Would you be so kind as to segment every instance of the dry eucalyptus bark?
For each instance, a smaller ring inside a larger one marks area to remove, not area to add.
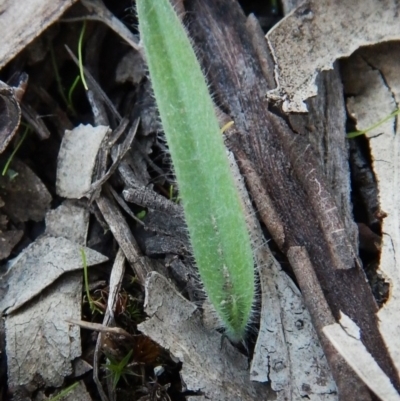
[[[268,98],[281,100],[283,110],[293,112],[306,112],[305,100],[317,94],[317,87],[314,82],[318,72],[331,69],[335,60],[349,56],[360,47],[391,40],[397,40],[399,36],[399,26],[398,21],[399,5],[397,0],[382,0],[378,2],[371,0],[350,0],[345,2],[328,0],[303,0],[286,18],[269,31],[267,36],[268,42],[277,64],[277,88],[268,93]]]
[[[399,325],[400,316],[399,291],[399,270],[398,255],[400,246],[399,239],[399,193],[398,189],[400,162],[399,129],[398,118],[392,118],[369,132],[363,139],[367,143],[370,154],[370,166],[376,183],[375,192],[376,196],[375,217],[379,222],[382,237],[379,242],[380,251],[377,275],[383,277],[390,290],[383,305],[378,314],[380,330],[390,353],[399,372],[400,370],[400,358]],[[346,94],[348,94],[347,103],[348,111],[356,123],[357,130],[368,127],[399,109],[400,89],[399,71],[400,65],[399,61],[400,47],[399,42],[389,42],[368,48],[360,49],[342,65],[343,80]],[[386,400],[389,397],[380,397]]]
[[[4,1],[1,3],[0,24],[2,35],[2,40],[0,46],[0,67],[2,67],[22,50],[45,29],[60,18],[61,16],[76,0],[59,0],[55,1],[39,0],[33,0],[35,1],[23,2]]]
[[[361,337],[366,347],[392,381],[396,388],[400,390],[400,384],[392,361],[386,350],[377,326],[377,307],[360,265],[353,239],[346,232],[347,216],[342,214],[336,199],[332,196],[332,189],[309,138],[301,133],[294,133],[287,125],[283,118],[269,111],[265,95],[269,89],[263,76],[246,27],[246,20],[235,0],[193,0],[188,2],[189,15],[193,17],[189,25],[217,102],[234,121],[237,132],[229,136],[229,144],[236,157],[261,217],[281,251],[293,258],[294,250],[303,248],[302,255],[307,254],[332,315],[337,321],[341,310],[361,328]],[[338,354],[332,355],[331,350],[325,349],[337,380],[342,399],[370,399],[364,387],[353,375],[341,375],[339,366],[334,361]],[[316,329],[327,323],[322,321],[318,308],[311,310]],[[314,296],[302,287],[305,298]]]

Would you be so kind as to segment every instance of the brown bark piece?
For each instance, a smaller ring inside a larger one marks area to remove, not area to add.
[[[319,95],[310,99],[306,102],[308,110],[307,114],[288,114],[289,124],[294,131],[306,137],[308,142],[312,145],[320,167],[331,190],[331,194],[335,199],[339,214],[343,219],[346,230],[346,234],[354,247],[357,247],[357,227],[353,220],[352,205],[350,199],[351,190],[350,185],[349,160],[349,143],[345,135],[346,118],[347,119],[343,94],[343,87],[338,67],[336,63],[333,70],[321,72],[316,79],[316,83],[319,89]]]
[[[145,257],[143,256],[135,239],[128,225],[121,212],[113,201],[105,195],[102,195],[95,201],[115,238],[125,255],[136,275],[140,284],[143,286],[147,275],[152,269],[148,264]]]
[[[5,231],[0,231],[0,260],[3,260],[7,258],[11,253],[16,244],[20,241],[23,235],[23,230],[18,230],[13,229]]]
[[[230,137],[229,141],[245,177],[260,214],[264,208],[263,195],[256,192],[261,188],[267,193],[269,205],[282,225],[278,230],[271,225],[268,216],[263,216],[263,221],[284,253],[292,247],[301,246],[306,249],[319,282],[335,319],[339,319],[339,311],[343,311],[360,327],[364,344],[399,390],[400,384],[392,362],[386,350],[377,326],[377,307],[362,270],[356,260],[356,252],[349,240],[335,201],[314,151],[307,138],[300,134],[293,133],[282,119],[269,111],[265,96],[268,88],[263,77],[245,25],[246,20],[236,2],[232,0],[193,0],[188,2],[189,14],[193,16],[190,27],[200,55],[203,59],[211,86],[216,94],[216,100],[231,116],[239,133]],[[260,182],[255,184],[248,179],[251,173]]]
[[[25,222],[29,220],[37,221],[41,221],[50,207],[52,196],[42,181],[29,166],[20,160],[14,158],[11,164],[11,168],[19,174],[12,180],[5,176],[0,176],[0,194],[4,204],[3,210],[13,222]]]
[[[20,107],[12,88],[5,84],[4,82],[0,81],[0,103],[1,107],[0,124],[0,153],[2,153],[6,148],[8,144],[12,139],[17,131],[17,129],[19,126],[21,116],[21,112]]]
[[[310,262],[309,255],[304,247],[291,247],[287,255],[292,266],[297,278],[303,294],[305,303],[311,315],[314,317],[313,322],[318,333],[321,333],[324,326],[335,323],[335,319],[332,315],[312,266]],[[321,335],[320,340],[330,364],[335,380],[339,390],[339,400],[372,400],[368,390],[364,384],[354,373],[343,358],[325,336]],[[318,315],[318,319],[314,318]]]
[[[261,292],[260,297],[261,305],[259,330],[250,369],[251,380],[261,382],[270,382],[271,389],[275,391],[277,401],[300,401],[305,397],[311,401],[338,401],[337,389],[310,315],[304,303],[304,298],[297,287],[288,275],[282,270],[265,241],[262,232],[259,222],[253,212],[253,207],[245,186],[244,179],[239,170],[232,153],[229,153],[230,166],[233,173],[236,185],[239,191],[249,230],[254,251],[254,255],[258,269]]]

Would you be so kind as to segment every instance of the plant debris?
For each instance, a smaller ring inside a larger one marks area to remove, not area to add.
[[[109,127],[99,126],[96,127],[80,125],[73,130],[65,132],[58,157],[57,178],[56,184],[58,195],[66,198],[75,199],[79,199],[86,195],[91,188],[93,172],[98,152],[104,138],[109,131]]]
[[[265,41],[257,16],[245,17],[237,0],[177,0],[214,95],[221,127],[233,122],[223,133],[226,145],[232,150],[244,181],[242,201],[251,223],[256,251],[259,296],[245,344],[231,344],[224,336],[203,294],[190,248],[172,166],[146,70],[131,2],[104,0],[60,1],[37,0],[21,6],[21,2],[6,2],[0,15],[4,36],[0,49],[0,161],[5,173],[0,179],[0,276],[0,400],[46,401],[66,392],[65,399],[113,401],[128,400],[154,401],[249,400],[346,400],[398,399],[400,362],[397,250],[398,245],[398,131],[397,117],[352,142],[345,138],[346,105],[351,129],[364,129],[398,109],[399,46],[392,42],[359,50],[348,59],[337,62],[360,46],[399,37],[394,0],[343,3],[285,0],[282,8],[290,13],[270,31]],[[368,255],[367,275],[379,305],[374,300],[356,251]],[[352,183],[349,178],[348,152],[351,148]],[[85,74],[88,90],[83,89],[81,71]],[[82,248],[89,268],[83,269]],[[284,109],[303,112],[287,115]]]
[[[229,400],[233,399],[250,400],[267,400],[267,388],[261,384],[251,382],[248,374],[246,358],[237,351],[227,340],[222,342],[222,335],[215,331],[209,331],[202,325],[200,313],[195,306],[184,298],[160,275],[154,272],[148,276],[146,283],[146,292],[145,311],[150,318],[138,326],[139,330],[167,349],[183,363],[181,375],[187,389],[193,391],[200,392],[210,399],[217,400]]]
[[[376,2],[372,0],[364,0],[361,8],[359,1],[355,0],[339,3],[328,0],[310,0],[302,3],[268,33],[267,37],[272,55],[276,64],[275,73],[277,88],[270,91],[267,96],[274,101],[283,101],[283,111],[292,113],[307,112],[307,107],[304,101],[309,98],[316,95],[318,89],[315,82],[318,73],[325,70],[332,69],[333,64],[337,59],[347,57],[360,47],[387,41],[399,39],[400,33],[397,17],[399,10],[399,6],[396,0],[385,0],[379,5],[380,13],[376,9]]]

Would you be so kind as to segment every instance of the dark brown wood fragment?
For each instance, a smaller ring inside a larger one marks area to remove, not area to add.
[[[311,98],[307,101],[308,113],[304,114],[292,114],[288,116],[289,123],[293,131],[306,137],[308,142],[312,144],[321,171],[323,172],[344,223],[347,236],[355,249],[357,245],[357,227],[354,222],[350,197],[351,190],[350,185],[349,160],[349,142],[345,134],[346,119],[347,119],[343,94],[344,91],[338,66],[336,63],[333,70],[321,72],[315,81],[319,89],[318,96]]]
[[[3,260],[7,258],[11,253],[16,244],[20,241],[24,233],[22,230],[12,229],[4,231],[0,231],[0,260]]]
[[[21,110],[23,118],[27,121],[37,135],[38,135],[39,139],[44,140],[49,138],[51,134],[49,130],[43,120],[34,109],[32,106],[23,102],[21,105]]]
[[[379,332],[376,315],[377,307],[361,267],[358,262],[357,252],[347,235],[343,220],[315,152],[307,137],[293,132],[282,118],[269,111],[265,95],[268,89],[246,28],[246,20],[236,0],[191,0],[186,3],[191,17],[190,30],[195,42],[217,102],[234,120],[239,134],[229,136],[229,143],[238,161],[259,211],[264,207],[262,194],[253,193],[254,187],[249,179],[249,174],[254,174],[259,182],[256,187],[267,193],[267,202],[281,225],[278,229],[269,221],[268,216],[263,216],[263,221],[283,252],[287,253],[292,247],[305,247],[333,316],[337,321],[341,310],[360,327],[362,340],[379,365],[391,379],[396,388],[400,389],[399,378]],[[312,315],[317,322],[319,317]],[[342,395],[348,392],[341,390]],[[346,384],[351,387],[351,381]]]
[[[307,252],[304,247],[291,247],[287,255],[302,291],[305,304],[310,313],[313,318],[313,323],[318,333],[321,333],[324,326],[335,323],[335,320],[327,303],[315,273]],[[330,364],[334,378],[339,390],[339,395],[341,400],[350,400],[367,401],[372,399],[368,389],[361,380],[357,377],[344,359],[338,352],[326,337],[322,335],[320,340]],[[315,316],[320,317],[315,320]]]
[[[113,200],[105,195],[102,195],[95,201],[116,240],[123,251],[128,261],[135,273],[140,284],[144,285],[147,274],[153,269],[146,263],[146,259],[142,254],[132,233],[124,217]]]
[[[164,212],[169,213],[173,215],[183,215],[183,210],[179,205],[160,195],[154,191],[146,187],[137,185],[135,188],[129,188],[123,191],[123,196],[126,201],[145,207]]]
[[[74,126],[71,121],[66,111],[64,111],[54,98],[49,94],[47,90],[40,86],[35,85],[34,83],[30,83],[29,90],[33,92],[36,98],[44,103],[48,109],[50,115],[48,117],[54,125],[56,129],[59,138],[63,137],[65,130],[73,130]]]
[[[186,224],[184,220],[183,214],[173,214],[166,212],[159,211],[150,209],[147,214],[145,219],[146,229],[161,234],[177,238],[180,242],[184,243],[186,248],[189,249],[190,247],[187,228]]]
[[[114,105],[110,100],[103,90],[89,71],[83,66],[83,69],[87,82],[89,89],[96,93],[97,96],[102,99],[102,100],[107,107],[112,113],[113,117],[119,122],[123,119]],[[74,53],[70,50],[68,46],[66,46],[66,50],[67,50],[70,56],[77,66],[79,66],[79,62]]]
[[[268,89],[274,89],[276,85],[274,74],[274,61],[270,51],[266,45],[265,37],[259,22],[254,14],[250,14],[247,19],[246,25],[249,31],[249,32],[255,52],[257,53],[258,58],[262,71],[267,83]]]
[[[42,220],[49,209],[52,197],[47,188],[35,173],[24,163],[15,157],[10,166],[18,174],[12,181],[5,176],[0,176],[0,191],[1,197],[4,202],[3,210],[13,223],[24,222],[31,220],[38,222]]]
[[[8,144],[12,139],[17,131],[20,121],[21,116],[21,112],[19,104],[15,96],[13,89],[6,84],[0,80],[0,148],[0,153],[2,153],[6,148]]]
[[[113,138],[110,138],[110,146],[115,146],[112,150],[114,153],[113,162],[108,171],[102,170],[102,176],[98,180],[92,183],[90,191],[90,199],[93,200],[97,195],[100,191],[102,186],[114,173],[117,169],[120,163],[130,149],[131,146],[136,134],[139,123],[139,120],[136,120],[131,127],[126,137],[123,142],[119,145],[115,145],[113,142]],[[104,142],[99,155],[105,162],[107,161],[109,152],[112,148],[105,146]],[[107,166],[104,163],[103,167]]]
[[[371,167],[371,163],[367,159],[361,149],[359,141],[355,140],[350,140],[350,154],[352,178],[354,185],[356,186],[361,205],[365,211],[366,215],[366,222],[371,226],[380,226],[381,222],[379,217],[381,213],[379,202],[379,196],[378,187],[374,173]]]
[[[145,246],[145,250],[144,251],[146,255],[153,257],[161,256],[166,254],[181,255],[188,255],[189,253],[185,244],[178,239],[174,237],[162,235],[157,234],[157,235],[146,238],[144,242]]]

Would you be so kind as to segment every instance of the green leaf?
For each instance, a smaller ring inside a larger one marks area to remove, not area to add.
[[[185,29],[168,0],[137,0],[137,9],[139,20],[139,28],[155,96],[174,167],[179,189],[179,194],[190,236],[193,252],[205,290],[230,338],[236,340],[243,338],[251,313],[254,296],[254,270],[252,249],[240,198],[230,169],[226,151],[211,97],[208,90],[206,81]]]
[[[106,368],[109,372],[109,376],[110,376],[115,390],[122,376],[126,382],[126,375],[135,375],[127,366],[129,362],[133,352],[131,349],[128,354],[120,361],[118,362],[109,357],[107,360]]]
[[[79,382],[76,382],[74,383],[60,392],[60,393],[55,396],[47,400],[50,401],[60,401],[78,386]]]

